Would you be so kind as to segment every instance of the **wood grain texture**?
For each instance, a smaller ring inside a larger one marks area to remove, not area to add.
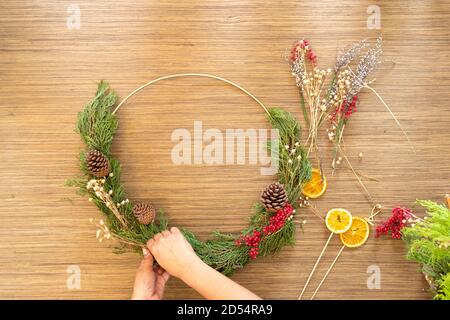
[[[283,56],[286,48],[301,37],[311,39],[321,66],[332,66],[337,47],[367,37],[375,37],[380,30],[367,30],[367,7],[374,1],[170,1],[76,1],[81,10],[81,29],[68,30],[66,25],[68,1],[7,1],[0,2],[0,178],[0,298],[129,299],[139,257],[133,254],[115,255],[108,245],[97,243],[88,219],[99,214],[86,200],[75,195],[74,190],[63,187],[64,180],[78,174],[77,155],[83,145],[73,131],[77,112],[94,95],[97,80],[107,79],[122,97],[148,80],[164,75],[183,72],[202,72],[221,76],[239,83],[270,106],[280,106],[300,116],[297,91]],[[449,190],[450,62],[449,1],[377,1],[381,11],[385,58],[387,62],[374,85],[401,121],[417,151],[414,156],[393,120],[376,98],[367,92],[361,95],[361,106],[346,130],[346,148],[357,169],[381,181],[367,181],[367,186],[377,200],[387,207],[412,204],[417,197],[440,201]],[[120,127],[114,145],[114,152],[123,164],[123,180],[132,199],[151,199],[158,207],[165,207],[173,225],[188,227],[205,240],[215,227],[223,231],[236,231],[242,228],[261,189],[275,178],[261,176],[256,165],[174,166],[170,157],[172,131],[177,128],[192,128],[194,120],[202,120],[205,128],[267,128],[263,113],[255,103],[235,89],[209,79],[177,79],[159,83],[136,96],[119,111]],[[344,251],[338,263],[318,294],[317,299],[426,299],[426,283],[418,272],[418,266],[404,259],[405,249],[401,241],[371,239],[362,248]],[[275,258],[261,258],[232,277],[266,299],[296,299],[328,235],[320,221],[303,209],[298,218],[308,220],[304,230],[298,230],[296,246],[283,249]],[[323,213],[336,206],[347,208],[356,215],[367,215],[370,209],[358,185],[349,171],[342,167],[329,181],[329,190],[316,204]],[[167,299],[200,298],[195,292],[176,279],[171,279],[166,292]],[[310,296],[340,246],[335,238],[304,297]],[[82,273],[80,290],[67,290],[68,265],[79,265]],[[367,289],[367,269],[372,264],[381,268],[381,289]],[[330,146],[324,139],[320,145],[329,154]],[[362,162],[357,161],[359,151],[365,153]]]

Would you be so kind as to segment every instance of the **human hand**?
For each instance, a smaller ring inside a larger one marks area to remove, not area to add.
[[[201,262],[191,246],[184,237],[178,228],[173,227],[169,230],[166,230],[155,235],[153,239],[151,239],[146,243],[149,249],[157,261],[159,265],[163,267],[168,273],[183,280],[194,266],[194,264]]]
[[[153,257],[149,251],[144,248],[143,251],[144,257],[137,271],[135,281],[132,297],[132,300],[161,300],[163,296],[165,285],[169,278],[169,274],[161,268],[153,266]]]

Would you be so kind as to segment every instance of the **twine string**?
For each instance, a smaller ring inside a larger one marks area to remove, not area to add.
[[[368,218],[365,219],[369,224],[373,226],[374,225],[373,221],[376,216],[382,212],[382,206],[379,204],[378,204],[373,207],[371,212]]]
[[[350,161],[343,150],[339,147],[340,152],[346,161],[349,167],[357,179],[359,183],[363,189],[367,196],[370,203],[374,206],[376,206],[376,205],[372,196],[367,188],[353,167]]]
[[[389,112],[407,140],[414,154],[417,154],[415,149],[408,135],[404,129],[395,115],[390,108],[383,99],[378,93],[377,91],[368,85],[364,83],[364,87],[372,91],[382,103]]]
[[[255,96],[247,90],[241,86],[236,83],[221,77],[216,76],[207,74],[197,73],[182,73],[180,74],[174,74],[161,77],[157,78],[146,83],[142,85],[133,91],[124,98],[113,111],[112,114],[115,114],[126,101],[134,95],[143,89],[157,82],[168,79],[183,77],[202,77],[214,79],[227,83],[240,90],[250,97],[260,105],[266,113],[270,116],[270,114],[266,106]]]

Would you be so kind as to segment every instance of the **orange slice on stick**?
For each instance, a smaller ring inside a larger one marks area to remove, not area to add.
[[[352,222],[352,216],[350,212],[344,209],[340,208],[336,208],[329,211],[326,216],[325,221],[327,228],[333,233],[340,234],[345,232],[351,228]]]
[[[350,247],[358,247],[364,244],[368,238],[370,231],[369,225],[365,219],[358,217],[353,217],[352,222],[350,229],[343,233],[339,235],[341,241],[345,246]]]
[[[327,182],[325,176],[321,174],[320,170],[316,168],[313,168],[312,171],[311,179],[304,185],[302,191],[303,195],[304,195],[310,198],[317,198],[321,196],[325,191],[327,186]]]

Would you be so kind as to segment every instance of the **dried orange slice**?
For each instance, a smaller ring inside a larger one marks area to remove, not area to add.
[[[365,219],[358,217],[353,217],[351,228],[344,233],[340,234],[340,239],[343,244],[348,247],[358,247],[364,244],[368,238],[370,231],[369,225]]]
[[[349,230],[352,224],[352,216],[350,212],[344,209],[340,208],[336,208],[329,211],[326,216],[325,221],[327,228],[332,232],[337,234],[341,234]]]
[[[304,195],[310,198],[317,198],[321,196],[325,191],[327,186],[327,182],[325,176],[321,174],[320,170],[316,168],[313,168],[312,171],[311,179],[304,185],[302,191],[303,195]]]

